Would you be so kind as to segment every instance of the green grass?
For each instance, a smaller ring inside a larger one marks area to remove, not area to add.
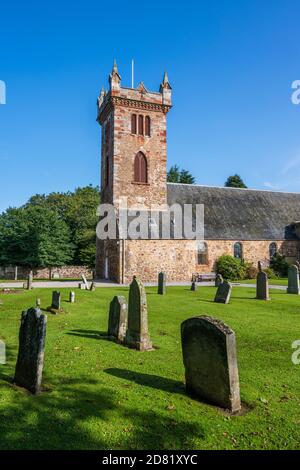
[[[273,285],[287,286],[288,284],[288,279],[286,278],[278,278],[276,279],[269,279],[269,284],[270,286]],[[238,281],[239,283],[244,284],[256,284],[256,279],[250,279],[246,280]]]
[[[41,297],[43,309],[50,305],[51,289],[42,289],[10,295],[0,295],[4,304],[0,306],[0,336],[7,343],[8,365],[0,365],[0,449],[300,449],[300,367],[291,363],[291,343],[300,338],[300,297],[273,290],[270,302],[256,301],[254,289],[234,287],[230,305],[213,304],[215,287],[200,287],[197,292],[191,292],[188,287],[169,287],[166,296],[157,296],[155,288],[147,288],[150,332],[153,343],[159,348],[154,351],[141,353],[105,340],[99,336],[99,332],[105,332],[107,327],[108,306],[112,296],[118,293],[128,296],[128,288],[100,288],[93,292],[76,290],[76,304],[67,303],[69,289],[61,289],[64,307],[69,313],[58,316],[48,314],[44,377],[44,392],[37,397],[11,385],[17,354],[20,311],[34,305],[36,297]],[[219,409],[186,396],[183,383],[184,377],[180,339],[180,324],[187,317],[208,313],[222,319],[236,331],[242,402],[248,407],[248,412],[241,416],[231,416]]]

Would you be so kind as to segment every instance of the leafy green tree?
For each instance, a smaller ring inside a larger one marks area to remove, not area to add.
[[[234,175],[230,176],[229,176],[225,183],[225,187],[242,188],[247,188],[247,187],[241,177],[237,174]]]
[[[191,175],[192,174],[188,171],[183,169],[181,171],[178,165],[173,165],[170,169],[167,174],[167,181],[169,182],[187,184],[194,184],[195,182],[195,177]]]

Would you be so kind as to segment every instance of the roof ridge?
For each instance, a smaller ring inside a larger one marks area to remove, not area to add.
[[[232,190],[250,191],[257,192],[266,192],[280,194],[293,194],[300,195],[300,192],[292,191],[284,191],[276,190],[264,189],[244,188],[240,188],[221,186],[202,185],[198,184],[191,184],[181,183],[167,182],[167,185],[178,185],[188,187],[199,187],[215,189]]]

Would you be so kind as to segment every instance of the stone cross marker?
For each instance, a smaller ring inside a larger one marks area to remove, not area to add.
[[[220,274],[216,274],[215,283],[215,287],[219,287],[224,281],[222,275]]]
[[[110,304],[109,314],[108,331],[108,335],[120,343],[124,343],[127,328],[128,316],[128,312],[127,305],[125,297],[121,296],[115,296]]]
[[[223,283],[219,285],[216,294],[214,301],[214,302],[227,304],[229,303],[231,294],[232,288],[231,284],[227,281],[223,281]]]
[[[130,347],[138,350],[143,351],[152,349],[152,343],[151,343],[148,331],[148,323],[147,300],[144,285],[135,277],[130,285],[128,311],[128,326],[125,339],[125,343]]]
[[[52,294],[52,302],[51,307],[55,309],[59,310],[61,306],[61,296],[60,292],[56,291],[53,291]]]
[[[164,272],[160,272],[158,275],[158,294],[161,295],[165,295],[166,293],[166,273]]]
[[[26,287],[27,290],[31,290],[32,289],[33,277],[32,273],[30,273],[27,278],[27,282]]]
[[[81,277],[85,286],[85,290],[86,288],[88,291],[89,287],[86,277],[85,276],[85,275],[82,274]]]
[[[19,350],[15,373],[14,382],[17,385],[28,389],[31,393],[35,394],[40,392],[41,387],[44,358],[44,354],[46,330],[47,316],[43,315],[39,309],[32,308],[22,313],[20,330],[19,335]]]
[[[257,276],[256,285],[256,298],[260,300],[270,300],[269,293],[268,277],[266,273],[262,271],[259,271]]]
[[[71,291],[70,290],[69,297],[69,302],[71,303],[75,303],[75,292]]]
[[[193,281],[191,285],[191,291],[196,291],[197,290],[197,286],[195,281]]]
[[[297,266],[295,265],[290,265],[288,269],[288,284],[287,293],[291,294],[295,294],[299,295],[299,271]]]
[[[228,409],[232,412],[238,412],[241,408],[238,368],[237,363],[235,333],[226,325],[221,321],[208,316],[199,316],[184,321],[181,325],[181,336],[182,342],[183,360],[185,368],[186,388],[187,393],[212,404]]]

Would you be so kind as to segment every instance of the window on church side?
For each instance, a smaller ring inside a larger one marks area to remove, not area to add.
[[[137,132],[137,116],[136,114],[132,114],[131,119],[131,132],[132,134],[136,134]]]
[[[269,257],[271,261],[272,259],[277,253],[277,244],[275,243],[271,243],[269,246]]]
[[[201,242],[198,246],[197,257],[197,264],[200,265],[207,265],[208,263],[208,248],[206,243],[205,242]]]
[[[139,115],[138,118],[138,131],[139,135],[144,135],[144,117],[143,115]]]
[[[145,119],[145,135],[149,137],[151,136],[151,120],[149,116],[146,116]]]
[[[238,259],[242,260],[243,256],[243,248],[241,243],[239,242],[238,242],[234,244],[234,257]]]
[[[147,183],[147,160],[145,156],[142,152],[138,152],[138,153],[135,158],[134,165],[134,182],[143,183]]]

